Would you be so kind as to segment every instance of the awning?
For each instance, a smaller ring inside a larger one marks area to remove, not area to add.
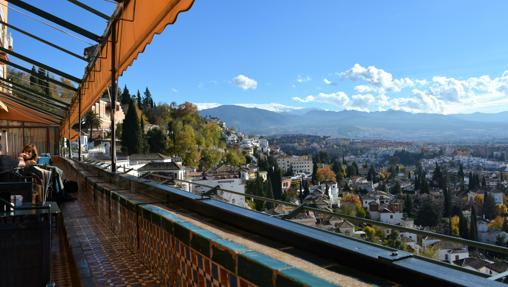
[[[8,112],[9,111],[7,105],[1,101],[0,102],[0,111]]]
[[[34,109],[19,102],[12,98],[8,95],[4,93],[0,93],[0,100],[5,104],[9,111],[7,111],[0,109],[0,120],[21,121],[37,123],[48,125],[53,125],[58,126],[60,122],[53,116],[48,114],[43,111],[34,110]]]
[[[152,40],[155,34],[159,34],[164,30],[166,26],[175,22],[180,12],[186,11],[191,8],[194,0],[163,0],[137,1],[131,0],[118,5],[119,7],[111,19],[105,34],[107,41],[103,40],[98,50],[98,53],[94,60],[88,65],[86,73],[81,83],[79,91],[81,98],[81,115],[84,115],[111,85],[111,79],[112,61],[111,56],[112,50],[111,46],[112,38],[110,31],[115,19],[118,19],[116,30],[116,52],[115,63],[116,73],[115,77],[119,78],[123,73]],[[60,132],[62,136],[68,137],[68,124],[75,124],[78,120],[78,95],[73,100],[69,109],[69,113],[61,124]]]

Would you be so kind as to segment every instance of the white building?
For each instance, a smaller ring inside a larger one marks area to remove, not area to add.
[[[267,139],[260,139],[259,142],[259,147],[261,151],[261,152],[265,153],[269,153],[270,151],[269,143]]]
[[[393,212],[386,208],[384,208],[380,213],[380,218],[379,220],[384,223],[397,225],[401,223],[402,217],[403,216],[402,212]]]
[[[327,192],[328,195],[330,199],[330,203],[332,204],[332,207],[340,207],[339,192],[339,190],[336,182],[327,182],[325,183],[321,183],[321,187],[320,185],[321,190]]]
[[[279,167],[283,172],[287,172],[290,169],[292,169],[294,173],[302,173],[311,174],[313,169],[313,164],[312,159],[308,156],[288,156],[284,157],[281,157],[277,158],[277,163]]]
[[[438,254],[439,260],[444,261],[445,261],[451,264],[454,261],[469,258],[469,253],[467,248],[455,248],[453,249],[439,249]]]

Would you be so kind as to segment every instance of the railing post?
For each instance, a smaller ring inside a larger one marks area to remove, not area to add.
[[[113,22],[111,32],[111,47],[112,51],[111,56],[111,95],[110,99],[111,105],[111,111],[110,115],[111,121],[111,169],[112,173],[116,173],[116,133],[115,122],[116,104],[117,92],[116,69],[116,64],[115,60],[116,56],[116,27],[117,21],[116,18]]]
[[[69,112],[68,127],[68,139],[69,159],[72,159],[71,146],[71,133],[70,118],[70,114]]]
[[[79,134],[78,139],[78,161],[81,161],[81,154],[82,150],[81,143],[82,127],[81,118],[81,92],[78,92],[78,130]]]

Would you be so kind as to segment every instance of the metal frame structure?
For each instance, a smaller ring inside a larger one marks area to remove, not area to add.
[[[47,96],[35,90],[28,86],[18,84],[12,81],[4,79],[0,79],[0,86],[23,94],[33,99],[33,103],[7,93],[3,93],[2,96],[17,104],[51,117],[53,123],[61,123],[66,118],[63,112],[68,111],[70,104]],[[72,86],[61,82],[49,77],[46,80],[65,89],[75,92],[79,107],[78,124],[78,134],[82,135],[81,94],[82,86],[81,79],[62,71],[47,64],[42,63],[22,54],[0,47],[1,52],[25,62],[44,69],[52,73],[72,81],[78,84],[78,89]],[[70,22],[36,7],[22,0],[8,0],[9,4],[12,4],[21,9],[51,22],[100,44],[106,39]],[[49,41],[39,36],[22,29],[12,24],[0,20],[0,24],[5,26],[64,53],[89,63],[89,59]],[[93,14],[103,19],[108,21],[108,28],[106,34],[115,29],[111,29],[111,18],[107,15],[82,2],[75,0],[67,0],[72,4]],[[32,71],[29,69],[6,59],[0,58],[0,62],[38,78],[38,75],[33,75]],[[81,161],[81,136],[78,136],[78,157]],[[116,87],[115,74],[113,72],[112,79]],[[71,124],[69,121],[69,142],[70,144],[70,132]],[[44,107],[48,105],[51,106],[51,110]],[[69,150],[69,156],[71,156],[70,149]]]

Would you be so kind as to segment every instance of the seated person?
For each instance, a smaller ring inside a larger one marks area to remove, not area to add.
[[[18,166],[21,167],[25,167],[35,165],[37,164],[38,156],[37,147],[33,144],[29,144],[24,147],[22,152],[18,155]]]

